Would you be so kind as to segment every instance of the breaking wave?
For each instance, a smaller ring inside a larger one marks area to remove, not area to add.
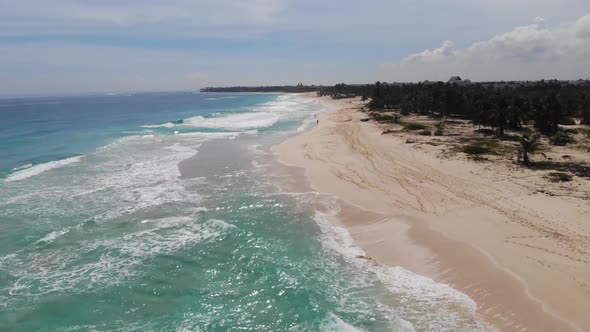
[[[10,182],[23,180],[34,176],[53,169],[72,164],[81,162],[84,156],[76,156],[60,160],[53,161],[24,168],[26,165],[16,169],[14,169],[18,171],[9,175],[5,180],[5,182]]]

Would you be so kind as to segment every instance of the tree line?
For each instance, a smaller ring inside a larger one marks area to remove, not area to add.
[[[216,92],[235,93],[250,92],[279,93],[283,92],[290,93],[298,93],[313,92],[318,91],[320,87],[313,85],[305,85],[301,84],[295,85],[273,86],[243,86],[221,87],[206,87],[199,90],[202,92]]]
[[[495,82],[462,84],[437,82],[429,82],[402,84],[390,84],[378,82],[374,84],[358,85],[339,84],[319,89],[318,94],[336,97],[345,97],[359,96],[368,101],[367,107],[374,111],[389,111],[396,110],[404,114],[417,114],[443,118],[450,117],[459,117],[469,119],[475,124],[494,128],[501,137],[506,129],[521,130],[524,124],[531,123],[541,134],[554,134],[558,132],[559,124],[572,124],[572,117],[582,118],[582,123],[590,126],[590,85],[586,80],[576,84],[560,81],[540,81],[538,82],[516,83]]]

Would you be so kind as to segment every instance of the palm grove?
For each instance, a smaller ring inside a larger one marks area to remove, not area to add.
[[[368,101],[367,106],[379,119],[398,121],[398,112],[402,115],[416,114],[445,119],[449,117],[468,119],[475,125],[493,128],[499,138],[503,137],[508,129],[523,132],[520,138],[522,162],[526,165],[532,164],[527,154],[535,151],[539,145],[539,137],[536,133],[547,136],[558,145],[569,143],[572,139],[570,134],[560,128],[559,124],[570,125],[576,124],[574,117],[582,118],[581,124],[590,125],[590,84],[586,81],[579,81],[575,83],[556,81],[539,81],[541,82],[513,83],[498,82],[466,84],[462,83],[425,82],[414,84],[390,84],[377,82],[371,85],[352,85],[340,84],[329,87],[322,87],[317,94],[330,95],[336,98],[359,96]],[[395,112],[393,116],[379,116],[385,112]],[[531,128],[537,132],[532,134]]]

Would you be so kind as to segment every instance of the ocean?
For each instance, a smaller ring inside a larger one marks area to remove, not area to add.
[[[267,163],[270,147],[315,125],[314,115],[326,111],[318,102],[300,95],[270,94],[225,94],[185,92],[0,99],[0,331],[480,331],[473,301],[458,291],[398,267],[377,266],[360,257],[364,252],[355,246],[347,231],[326,222],[326,216],[339,210],[336,198],[313,192],[282,192],[273,180]]]

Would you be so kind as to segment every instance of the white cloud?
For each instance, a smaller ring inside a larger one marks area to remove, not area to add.
[[[497,35],[487,40],[476,42],[464,48],[458,48],[452,41],[445,41],[441,47],[409,55],[397,64],[385,64],[386,71],[390,76],[389,80],[404,80],[445,79],[453,75],[467,76],[477,80],[500,79],[525,79],[558,78],[569,79],[587,77],[590,73],[582,71],[590,69],[590,15],[586,15],[572,23],[562,24],[553,28],[547,27],[543,18],[537,17],[532,24],[515,28],[509,32]]]
[[[419,53],[413,54],[404,59],[403,62],[404,63],[429,62],[442,61],[450,57],[458,56],[458,51],[456,50],[455,45],[452,41],[448,40],[443,43],[443,45],[439,48],[431,50],[426,50]]]
[[[286,0],[139,0],[99,1],[59,0],[0,0],[0,35],[55,34],[78,34],[87,32],[136,33],[149,35],[160,30],[169,31],[175,34],[206,34],[213,31],[200,31],[226,25],[231,26],[243,25],[262,26],[270,24],[284,8]]]
[[[581,40],[586,40],[590,39],[590,15],[586,15],[578,20],[575,24],[573,30],[575,37],[579,38]]]
[[[456,74],[482,80],[495,79],[557,77],[586,77],[589,59],[590,16],[565,25],[556,24],[590,11],[589,0],[432,0],[410,1],[375,0],[365,2],[354,0],[13,0],[0,0],[0,93],[66,92],[120,90],[163,90],[192,88],[203,85],[311,83],[368,82],[376,80],[402,80],[445,79]],[[404,56],[448,38],[441,47]],[[511,28],[535,16],[546,17],[526,26]],[[390,59],[395,61],[383,71],[380,64]],[[510,31],[488,39],[482,38],[499,31]]]

